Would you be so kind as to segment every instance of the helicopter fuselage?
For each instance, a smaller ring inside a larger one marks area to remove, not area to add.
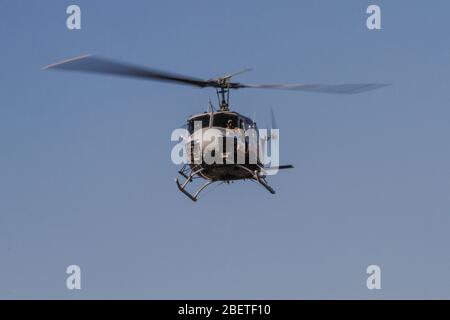
[[[258,152],[258,140],[259,138],[255,122],[249,118],[235,112],[223,111],[199,114],[188,118],[188,130],[190,135],[186,141],[186,146],[188,161],[193,172],[199,171],[198,175],[207,180],[214,181],[228,181],[246,179],[252,179],[256,171],[260,171]]]

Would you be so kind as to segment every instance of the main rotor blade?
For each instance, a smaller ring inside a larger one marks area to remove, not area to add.
[[[241,74],[253,71],[253,69],[247,68],[242,70],[241,70],[227,75],[220,78],[225,79],[229,79],[238,75],[242,75]]]
[[[234,89],[247,88],[276,89],[294,90],[316,92],[343,94],[354,94],[376,89],[386,86],[386,84],[377,84],[373,83],[361,84],[347,84],[335,85],[313,84],[245,84],[229,82],[223,82],[220,80],[227,80],[236,75],[249,71],[248,69],[224,77],[224,78],[204,80],[197,78],[139,66],[124,63],[100,57],[89,55],[85,55],[62,61],[45,67],[43,69],[58,70],[62,70],[102,74],[144,79],[162,81],[194,86],[202,88],[208,87]]]
[[[92,73],[129,77],[177,83],[180,84],[190,85],[200,87],[213,86],[216,84],[212,81],[207,81],[196,78],[167,72],[128,64],[90,55],[82,56],[66,60],[44,67],[44,69],[50,69]]]
[[[377,89],[388,86],[388,84],[365,83],[359,84],[344,84],[336,85],[314,84],[251,84],[231,83],[230,87],[235,89],[244,88],[276,89],[295,90],[304,91],[325,93],[342,94],[354,94]]]

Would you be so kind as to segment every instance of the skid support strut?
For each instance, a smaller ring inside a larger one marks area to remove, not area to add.
[[[193,194],[186,190],[187,185],[192,182],[195,177],[205,169],[202,168],[198,170],[193,172],[192,172],[188,175],[185,170],[180,170],[179,173],[186,179],[184,183],[182,185],[180,182],[178,176],[175,180],[178,188],[180,191],[193,201],[196,202],[200,193],[205,189],[211,184],[215,182],[214,180],[209,180],[205,183]]]

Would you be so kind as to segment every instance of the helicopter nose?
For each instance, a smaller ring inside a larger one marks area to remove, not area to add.
[[[203,149],[205,153],[210,154],[213,156],[215,156],[215,152],[216,150],[221,151],[221,146],[220,139],[215,139],[214,141],[210,142],[206,145],[205,145]]]
[[[235,139],[231,137],[227,137],[224,135],[220,135],[222,136],[217,137],[212,141],[205,145],[203,150],[203,154],[215,158],[223,159],[223,161],[230,161],[229,157],[234,154],[233,150],[237,147]]]

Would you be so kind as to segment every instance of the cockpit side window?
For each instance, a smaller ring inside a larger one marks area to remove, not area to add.
[[[245,119],[245,130],[252,129],[250,128],[255,128],[256,130],[256,124],[255,126],[254,122],[249,119]]]

